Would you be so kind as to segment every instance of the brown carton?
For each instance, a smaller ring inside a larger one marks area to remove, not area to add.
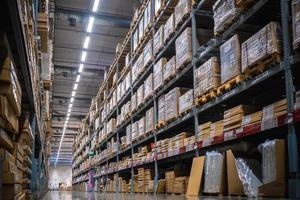
[[[144,83],[144,98],[145,100],[152,96],[153,94],[153,74],[151,73],[147,78]]]
[[[175,17],[173,13],[169,18],[164,26],[164,42],[170,38],[172,33],[174,33],[175,29]]]
[[[183,18],[186,14],[191,13],[192,5],[192,0],[179,0],[179,1],[176,6],[175,9],[175,27],[177,27],[179,23],[183,20]]]
[[[193,99],[194,99],[193,89],[190,89],[181,96],[179,98],[179,113],[181,114],[189,110],[193,107],[194,103]]]
[[[193,159],[192,168],[191,168],[187,190],[186,196],[198,196],[199,194],[202,178],[203,173],[205,156],[200,156],[202,157],[195,158]]]
[[[296,0],[292,1],[292,11],[293,27],[293,45],[294,49],[299,48],[300,40],[300,2],[299,0]]]
[[[191,61],[193,53],[192,52],[192,29],[190,28],[186,28],[184,32],[176,39],[176,68],[177,70],[183,68],[188,61]]]
[[[154,48],[153,46],[154,54],[157,54],[162,47],[163,47],[164,39],[164,25],[161,25],[161,26],[157,31],[154,36],[153,42]]]
[[[158,98],[158,122],[160,123],[165,121],[165,96],[164,94],[162,95]]]
[[[182,88],[176,87],[166,94],[165,95],[165,120],[168,121],[178,117],[179,113],[179,97],[189,89],[185,88]]]
[[[164,66],[163,74],[163,78],[164,82],[165,82],[175,75],[176,71],[176,58],[175,56],[171,58]]]
[[[19,125],[17,116],[16,115],[13,110],[6,97],[2,95],[0,95],[0,117],[2,117],[4,121],[4,123],[0,122],[0,126],[3,128],[8,129],[14,132],[14,133],[18,133],[18,129],[19,129],[18,125]]]
[[[162,58],[154,65],[153,70],[153,90],[155,91],[163,85],[163,70],[164,66],[167,62],[166,58]]]

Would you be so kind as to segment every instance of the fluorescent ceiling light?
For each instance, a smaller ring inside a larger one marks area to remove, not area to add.
[[[82,63],[81,65],[80,63],[78,72],[81,73],[83,71],[83,67],[84,67]]]
[[[80,75],[77,75],[76,82],[77,84],[80,80]]]
[[[87,32],[89,33],[93,30],[92,29],[94,22],[95,18],[93,17],[89,17],[89,20],[87,28]]]
[[[72,96],[73,98],[76,94],[76,91],[72,91],[71,97]]]
[[[71,109],[69,107],[68,112],[69,113],[71,113]]]
[[[72,108],[73,105],[70,103],[69,106],[69,108]]]
[[[77,82],[76,84],[75,82],[73,90],[77,90],[78,86]]]
[[[70,113],[69,114],[68,112],[67,117],[70,117]]]
[[[84,62],[86,60],[87,52],[85,51],[82,52],[81,61]]]
[[[67,116],[66,121],[69,121],[69,117],[68,118]]]
[[[83,47],[85,49],[87,49],[89,45],[90,39],[90,38],[88,35],[85,39]]]
[[[70,100],[70,101],[72,104],[74,100],[73,96]]]
[[[100,0],[95,0],[93,5],[92,12],[96,12],[97,11]]]

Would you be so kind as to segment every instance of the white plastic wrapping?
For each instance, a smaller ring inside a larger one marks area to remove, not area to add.
[[[275,144],[276,140],[272,140],[272,141],[267,140],[267,141],[259,145],[258,149],[261,153],[262,155],[262,182],[265,184],[272,182],[276,180],[276,175],[277,173],[276,168],[277,170],[276,163],[276,149]]]

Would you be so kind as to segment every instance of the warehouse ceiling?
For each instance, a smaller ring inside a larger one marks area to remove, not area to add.
[[[104,78],[104,74],[112,62],[115,55],[115,49],[118,42],[122,42],[129,28],[134,6],[137,2],[134,0],[99,0],[98,8],[94,4],[96,0],[55,0],[55,19],[54,42],[53,46],[54,54],[53,58],[54,68],[52,111],[52,126],[54,134],[52,137],[51,164],[71,164],[72,158],[72,147],[75,135],[76,135],[82,119],[86,116],[92,99],[96,94],[100,85]],[[76,91],[73,103],[70,102],[74,90]],[[91,26],[91,18],[94,18],[94,22]],[[89,37],[89,42],[85,42],[87,37]],[[85,56],[83,52],[86,52],[86,58],[81,58]],[[91,33],[87,32],[89,28]],[[68,106],[72,103],[72,107]],[[66,126],[64,131],[65,122]],[[68,118],[68,112],[70,113]]]

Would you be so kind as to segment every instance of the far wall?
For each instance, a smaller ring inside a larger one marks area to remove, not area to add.
[[[72,184],[72,167],[70,166],[59,166],[53,167],[55,166],[50,166],[49,175],[49,181],[48,186],[49,184],[49,189],[58,189],[59,185],[59,183],[64,183],[68,185],[66,186],[71,186]]]

